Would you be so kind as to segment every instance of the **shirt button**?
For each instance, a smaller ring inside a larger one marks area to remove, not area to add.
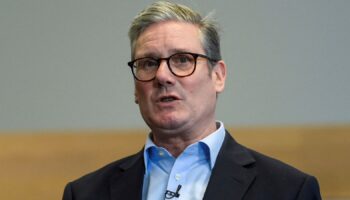
[[[158,152],[159,156],[164,156],[164,152],[162,151],[160,151]]]
[[[177,181],[181,179],[181,175],[180,174],[176,174],[175,177],[175,178]]]

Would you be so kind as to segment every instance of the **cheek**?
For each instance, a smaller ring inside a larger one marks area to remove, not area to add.
[[[142,83],[137,83],[139,84],[135,84],[135,102],[136,100],[138,104],[141,111],[143,112],[147,112],[147,110],[151,109],[152,105],[151,97],[152,91],[152,89],[150,85]]]
[[[135,96],[139,101],[145,98],[146,95],[147,97],[147,91],[149,91],[146,86],[147,86],[147,85],[140,83],[135,83]]]
[[[193,87],[191,92],[192,92],[196,99],[198,104],[199,103],[203,105],[203,106],[211,103],[212,99],[215,98],[216,98],[216,90],[213,84],[212,79],[211,80],[209,76],[204,76],[206,77],[200,80],[202,81],[197,82],[195,86],[196,87]],[[207,75],[206,73],[205,75]]]
[[[189,101],[191,104],[195,104],[190,106],[195,106],[197,107],[204,103],[207,99],[209,94],[212,89],[210,88],[212,87],[211,84],[209,84],[210,79],[202,79],[200,80],[189,82],[185,85],[183,86],[185,91],[187,91],[188,96],[187,97]]]
[[[136,97],[134,98],[139,100],[140,99],[142,95],[140,91],[140,89],[136,84],[135,87],[134,92],[135,96]]]

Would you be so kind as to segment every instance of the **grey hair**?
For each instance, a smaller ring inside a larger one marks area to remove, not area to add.
[[[137,40],[144,30],[153,24],[154,24],[166,21],[177,21],[189,23],[193,24],[199,27],[201,35],[201,43],[206,55],[214,60],[221,60],[220,46],[220,42],[219,29],[217,23],[212,19],[212,15],[209,15],[203,18],[199,13],[186,6],[179,4],[174,3],[167,1],[159,1],[152,4],[146,8],[137,15],[132,22],[128,33],[130,41],[131,51],[131,55],[132,59],[134,59],[136,44]]]

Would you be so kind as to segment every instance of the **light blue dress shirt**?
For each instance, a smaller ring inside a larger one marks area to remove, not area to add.
[[[164,148],[156,146],[148,136],[144,150],[145,172],[142,196],[143,200],[164,200],[166,191],[171,191],[175,193],[179,185],[182,185],[178,193],[180,194],[178,198],[174,197],[173,200],[198,200],[203,198],[213,168],[219,151],[222,145],[225,135],[225,129],[223,123],[218,121],[219,128],[214,132],[198,142],[190,145],[176,158],[175,158]]]

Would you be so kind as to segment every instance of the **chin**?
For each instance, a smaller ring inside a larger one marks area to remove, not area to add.
[[[185,120],[181,120],[175,117],[167,117],[165,118],[164,118],[153,121],[155,123],[152,123],[154,126],[160,129],[170,129],[172,130],[177,129],[184,125],[185,124]],[[152,129],[152,126],[151,127]]]

